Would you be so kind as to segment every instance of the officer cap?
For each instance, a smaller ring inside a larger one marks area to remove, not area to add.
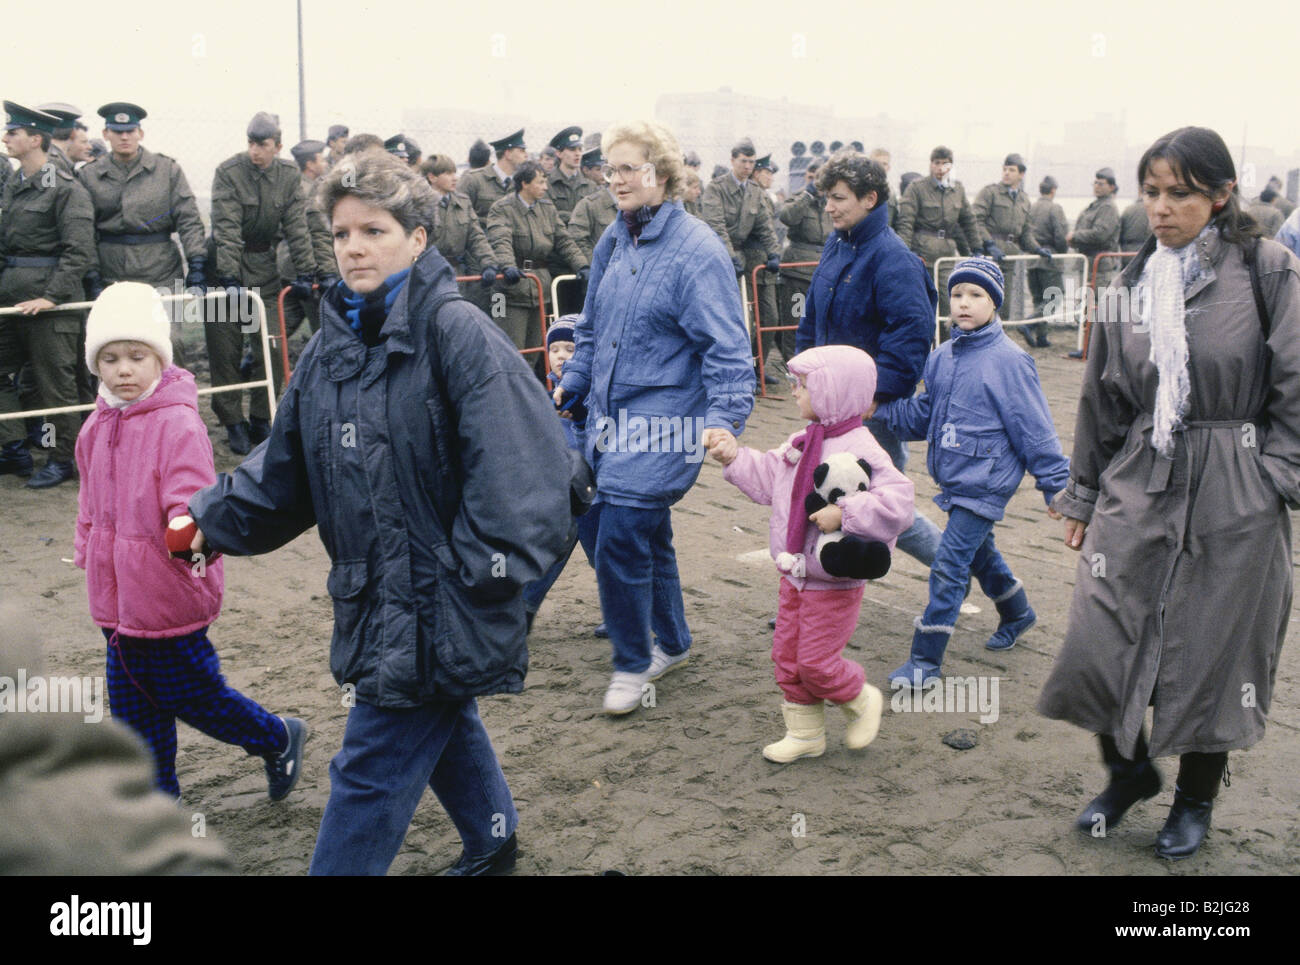
[[[1048,194],[1059,187],[1057,180],[1052,175],[1046,175],[1041,181],[1039,186],[1040,194]]]
[[[263,111],[259,111],[253,116],[248,125],[246,133],[249,139],[259,141],[271,138],[276,138],[281,131],[279,115]]]
[[[550,140],[549,145],[558,151],[573,148],[580,148],[583,143],[582,139],[583,131],[581,127],[571,126],[560,131]]]
[[[826,148],[824,143],[820,140],[814,140],[809,146],[810,153],[814,156],[821,156],[826,154]]]
[[[1115,174],[1112,168],[1108,167],[1104,167],[1095,172],[1095,178],[1106,180],[1110,183],[1112,187],[1116,187],[1117,183]]]
[[[109,130],[120,132],[128,131],[139,127],[140,121],[147,117],[147,113],[142,107],[128,102],[111,102],[100,107],[97,112],[105,121],[105,127]]]
[[[391,154],[403,160],[408,160],[413,146],[404,135],[400,133],[391,137],[383,142],[384,148]]]
[[[849,146],[857,153],[864,153],[864,146],[862,142],[857,140],[851,141]]]
[[[601,167],[605,162],[605,159],[600,148],[597,147],[584,153],[581,158],[581,166],[585,168]]]
[[[495,152],[499,155],[512,148],[525,148],[524,135],[524,129],[521,129],[497,140],[489,142]]]
[[[96,138],[90,141],[90,148],[91,160],[96,159],[108,153],[108,148],[103,140]]]
[[[778,166],[773,163],[771,159],[771,153],[755,161],[755,170],[767,170],[774,174],[778,171]]]
[[[60,118],[50,113],[37,109],[26,108],[14,102],[6,100],[2,103],[7,116],[5,130],[25,129],[50,134],[64,123]]]
[[[843,142],[836,140],[829,145],[829,149],[832,154],[840,150],[843,146]]]
[[[539,152],[540,156],[554,158],[558,159],[558,150],[552,145],[549,144]]]
[[[751,138],[746,137],[739,140],[731,149],[731,156],[734,157],[738,155],[753,156],[757,153]]]
[[[802,157],[807,151],[807,146],[801,141],[796,141],[792,143],[790,150],[791,154],[795,157]]]
[[[418,160],[422,155],[422,150],[417,142],[408,135],[404,138],[408,155],[408,159],[414,159]]]
[[[1026,171],[1026,164],[1022,156],[1017,153],[1011,153],[1006,156],[1003,162],[1003,166],[1016,166],[1022,174]]]
[[[59,127],[72,127],[74,122],[82,115],[82,111],[73,105],[60,102],[50,102],[38,106],[37,109],[55,117],[60,121]]]
[[[329,126],[327,134],[327,141],[332,141],[340,137],[347,139],[350,135],[349,128],[345,125],[337,124]]]
[[[290,148],[290,152],[294,158],[300,165],[314,158],[326,150],[326,143],[310,139],[299,142]]]
[[[686,166],[697,169],[701,166],[702,162],[700,157],[696,151],[692,150],[684,154],[683,162]]]

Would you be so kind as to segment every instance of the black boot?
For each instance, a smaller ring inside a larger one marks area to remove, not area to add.
[[[226,426],[228,447],[233,454],[240,455],[247,455],[251,449],[250,428],[248,423],[242,422]]]
[[[513,832],[508,839],[495,851],[488,855],[472,859],[463,851],[455,864],[443,872],[443,876],[494,876],[509,874],[515,867],[519,851],[516,836]]]
[[[1077,830],[1099,837],[1105,836],[1110,829],[1118,825],[1129,808],[1138,802],[1155,796],[1161,788],[1161,779],[1158,771],[1147,757],[1147,745],[1143,735],[1139,734],[1136,759],[1130,761],[1121,755],[1113,738],[1108,735],[1099,735],[1103,759],[1110,772],[1110,782],[1104,791],[1090,802],[1076,820]]]
[[[33,471],[33,459],[26,447],[23,439],[5,444],[0,450],[0,475],[13,474],[22,477],[29,477]]]
[[[271,430],[271,422],[267,419],[255,416],[250,416],[249,423],[249,438],[251,445],[256,446],[269,437]]]
[[[1156,839],[1156,855],[1175,861],[1191,857],[1198,851],[1210,826],[1213,801],[1227,764],[1227,753],[1192,753],[1181,754],[1174,800],[1167,819]]]

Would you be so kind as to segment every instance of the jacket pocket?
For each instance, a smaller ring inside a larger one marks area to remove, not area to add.
[[[362,647],[361,632],[366,599],[364,593],[368,578],[368,564],[365,560],[339,561],[332,566],[327,581],[327,589],[332,599],[335,625],[332,647],[331,661],[334,671],[341,681],[354,680],[361,661]]]
[[[954,429],[946,436],[942,428],[938,443],[942,456],[943,478],[939,480],[941,485],[969,495],[977,495],[994,492],[995,475],[998,465],[1008,451],[1008,444],[1004,434],[999,430],[974,431]]]
[[[420,675],[423,687],[433,686],[426,696],[465,697],[504,690],[520,690],[527,667],[524,608],[521,595],[517,592],[507,599],[493,600],[473,596],[453,572],[440,565],[433,593],[435,608],[431,655],[426,653]]]

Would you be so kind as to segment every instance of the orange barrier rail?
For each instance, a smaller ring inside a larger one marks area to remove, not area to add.
[[[761,398],[781,399],[785,396],[769,395],[766,390],[765,367],[766,362],[762,339],[764,332],[794,331],[799,325],[774,325],[764,326],[761,321],[760,300],[758,296],[758,272],[766,270],[765,266],[756,266],[752,271],[752,290],[756,293],[753,300],[754,322],[758,353],[758,377]],[[804,262],[781,263],[779,268],[796,267],[815,267],[820,261],[808,261]]]
[[[1082,341],[1079,351],[1081,360],[1087,361],[1092,316],[1096,309],[1096,282],[1101,259],[1111,257],[1134,257],[1138,252],[1110,251],[1112,252],[1101,252],[1094,256],[1088,281],[1088,297]]]

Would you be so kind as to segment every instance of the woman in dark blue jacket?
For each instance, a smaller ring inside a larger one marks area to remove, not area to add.
[[[521,690],[527,665],[521,586],[541,575],[565,548],[570,519],[565,442],[545,394],[509,340],[482,312],[459,299],[452,269],[428,243],[435,198],[418,174],[384,153],[350,155],[331,171],[318,190],[322,209],[329,213],[342,280],[322,302],[322,325],[293,373],[269,437],[236,471],[195,496],[189,506],[211,550],[241,555],[270,552],[315,524],[333,563],[327,585],[335,608],[330,667],[352,706],[342,748],[331,763],[331,789],[311,865],[312,874],[383,874],[396,854],[425,786],[431,786],[463,837],[464,853],[451,872],[464,875],[513,868],[517,817],[508,788],[476,709],[475,696]]]

